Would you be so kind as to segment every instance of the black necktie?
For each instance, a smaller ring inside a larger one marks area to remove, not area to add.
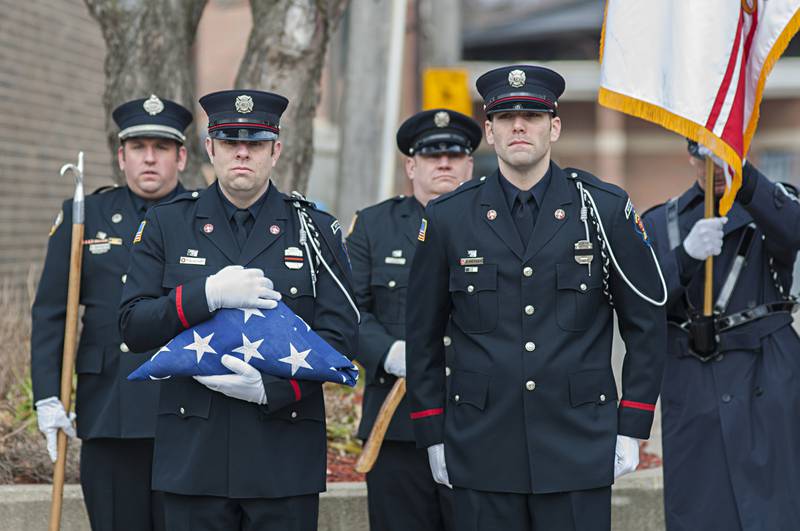
[[[535,205],[531,191],[521,191],[518,195],[512,212],[512,216],[516,225],[521,239],[524,246],[526,247],[533,230],[534,222],[534,207]]]
[[[237,209],[234,213],[235,228],[234,233],[236,240],[241,251],[244,247],[249,234],[249,226],[248,222],[252,216],[248,210]]]

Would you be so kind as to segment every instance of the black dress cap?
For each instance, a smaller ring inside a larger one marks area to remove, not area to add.
[[[137,137],[154,137],[171,139],[181,143],[185,142],[184,131],[192,121],[193,117],[191,112],[179,104],[167,99],[161,99],[153,94],[148,98],[138,99],[126,102],[116,108],[111,115],[120,130],[118,136],[120,140]]]
[[[255,90],[227,90],[204,95],[199,101],[208,116],[208,133],[210,137],[225,140],[254,141],[266,141],[278,139],[279,134],[279,121],[288,104],[288,99],[278,94]]]
[[[399,150],[407,156],[422,155],[430,155],[446,153],[461,153],[470,154],[479,146],[482,136],[482,129],[474,120],[463,114],[448,109],[432,109],[417,113],[406,120],[399,128],[396,137]]]
[[[564,91],[565,87],[565,79],[555,71],[544,67],[527,65],[512,65],[495,69],[485,73],[476,80],[476,86],[478,91],[484,99],[484,109],[487,115],[499,112],[520,111],[548,112],[556,114],[557,110],[557,101]]]

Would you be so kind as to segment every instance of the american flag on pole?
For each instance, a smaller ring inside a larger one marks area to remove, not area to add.
[[[601,74],[599,104],[653,122],[706,146],[729,166],[733,177],[720,203],[720,214],[727,213],[741,184],[742,161],[746,156],[756,129],[761,101],[767,76],[800,26],[800,0],[652,0],[607,0],[601,43]]]
[[[283,302],[279,302],[277,308],[269,310],[247,309],[221,309],[210,319],[182,332],[158,351],[146,362],[128,376],[129,380],[164,379],[177,376],[218,375],[231,373],[220,361],[224,353],[240,358],[262,372],[278,377],[336,383],[355,386],[358,378],[358,369],[351,361],[328,344]]]

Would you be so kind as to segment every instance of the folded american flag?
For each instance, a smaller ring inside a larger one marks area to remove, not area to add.
[[[240,358],[262,372],[278,377],[317,381],[327,381],[355,386],[358,378],[358,369],[349,359],[334,349],[318,335],[298,316],[282,302],[278,302],[278,307],[270,310],[246,309],[221,309],[210,319],[182,332],[163,347],[146,362],[128,376],[128,380],[166,379],[173,376],[218,375],[232,373],[219,361],[225,353]]]

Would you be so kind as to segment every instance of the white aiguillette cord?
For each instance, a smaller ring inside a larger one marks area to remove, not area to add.
[[[296,209],[301,226],[300,233],[300,243],[305,249],[309,257],[309,268],[311,272],[313,295],[316,299],[316,275],[311,260],[311,253],[309,249],[309,243],[318,260],[325,268],[329,273],[341,291],[345,296],[349,304],[355,313],[360,324],[361,318],[360,313],[356,305],[348,292],[339,279],[334,273],[325,259],[316,242],[310,227],[315,227],[312,220],[299,201],[291,202]],[[293,192],[292,196],[298,199],[306,200],[303,196],[297,192]]]
[[[576,179],[575,181],[581,196],[582,208],[582,213],[581,217],[588,233],[588,226],[583,212],[584,198],[588,199],[592,206],[600,233],[598,236],[604,240],[610,256],[615,268],[623,280],[634,292],[638,296],[643,300],[656,306],[662,306],[666,303],[668,294],[665,280],[655,253],[649,244],[648,247],[650,251],[658,273],[663,292],[663,298],[659,301],[654,300],[643,293],[629,280],[623,271],[616,258],[613,251],[610,240],[605,233],[604,226],[595,202],[590,192],[584,188],[581,182]]]

